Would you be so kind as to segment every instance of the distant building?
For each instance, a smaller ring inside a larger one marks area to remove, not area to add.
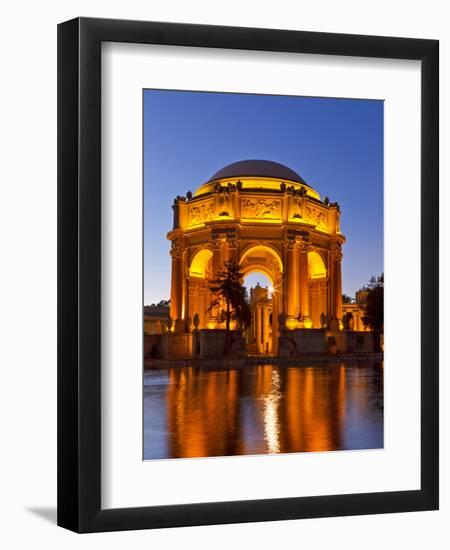
[[[369,327],[365,325],[362,319],[365,314],[365,311],[363,306],[357,303],[342,303],[343,321],[344,329],[362,332],[370,331]]]
[[[269,295],[269,291],[267,287],[261,287],[258,283],[255,287],[250,289],[250,304],[252,315],[252,322],[250,326],[247,330],[246,336],[247,350],[249,354],[272,354],[272,300]]]
[[[144,333],[149,335],[154,334],[161,334],[166,331],[167,324],[170,314],[170,306],[168,305],[164,306],[160,305],[152,305],[150,306],[144,306]]]

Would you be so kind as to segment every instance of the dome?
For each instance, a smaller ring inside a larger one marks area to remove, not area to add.
[[[306,183],[300,175],[291,169],[284,165],[273,161],[263,160],[243,160],[228,165],[217,172],[207,181],[212,182],[220,179],[240,177],[250,177],[252,176],[288,180],[306,185]]]
[[[299,174],[290,168],[280,163],[274,161],[250,159],[232,163],[219,170],[208,180],[196,190],[195,196],[202,195],[213,191],[215,182],[219,182],[225,186],[230,182],[242,181],[243,190],[260,189],[269,191],[274,190],[279,191],[282,182],[293,186],[298,189],[304,187],[309,195],[320,200],[319,194],[310,186],[309,186]]]

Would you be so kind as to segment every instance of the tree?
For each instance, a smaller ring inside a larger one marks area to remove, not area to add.
[[[352,303],[352,298],[349,296],[345,294],[343,294],[342,297],[342,301],[344,304],[348,304]]]
[[[225,335],[224,356],[228,353],[231,346],[230,337],[230,322],[235,319],[240,327],[244,327],[249,325],[251,321],[251,310],[246,298],[246,289],[241,283],[243,276],[236,264],[230,260],[224,263],[224,269],[219,273],[217,279],[211,281],[210,286],[210,290],[215,297],[211,303],[209,310],[217,307],[221,308],[220,315],[221,320],[225,322]]]
[[[380,348],[380,336],[383,331],[384,325],[384,274],[381,274],[378,278],[372,277],[369,283],[365,289],[367,293],[364,306],[365,314],[362,318],[363,323],[370,328],[376,334],[376,344],[377,352]]]

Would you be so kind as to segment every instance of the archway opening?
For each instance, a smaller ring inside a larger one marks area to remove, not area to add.
[[[319,252],[313,251],[308,253],[309,298],[309,304],[310,316],[312,323],[312,328],[322,328],[326,325],[327,313],[327,269],[323,257]]]
[[[191,277],[202,278],[206,277],[207,268],[213,254],[210,249],[201,249],[196,253],[192,259],[189,269],[189,274]]]
[[[252,270],[244,275],[244,279],[243,283],[246,289],[252,315],[251,325],[246,329],[245,336],[247,351],[250,355],[269,355],[273,353],[274,349],[273,339],[277,337],[274,329],[273,316],[273,301],[275,298],[276,289],[274,289],[273,282],[270,276],[261,270]]]
[[[308,253],[308,272],[310,279],[319,279],[327,277],[327,272],[325,264],[323,258],[318,252],[312,251]]]
[[[246,249],[242,254],[240,260],[241,266],[250,266],[255,263],[255,268],[254,271],[259,271],[256,265],[267,265],[269,269],[276,270],[283,272],[283,264],[279,252],[271,246],[259,244],[253,244]]]

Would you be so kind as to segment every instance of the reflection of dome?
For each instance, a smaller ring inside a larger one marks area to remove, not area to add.
[[[316,198],[320,198],[317,192],[308,185],[299,174],[282,164],[273,161],[263,160],[243,160],[228,165],[217,172],[205,183],[196,190],[195,194],[196,196],[208,193],[212,191],[216,182],[226,186],[229,182],[241,181],[243,189],[279,190],[282,182],[295,187],[297,189],[304,187],[309,195]]]

